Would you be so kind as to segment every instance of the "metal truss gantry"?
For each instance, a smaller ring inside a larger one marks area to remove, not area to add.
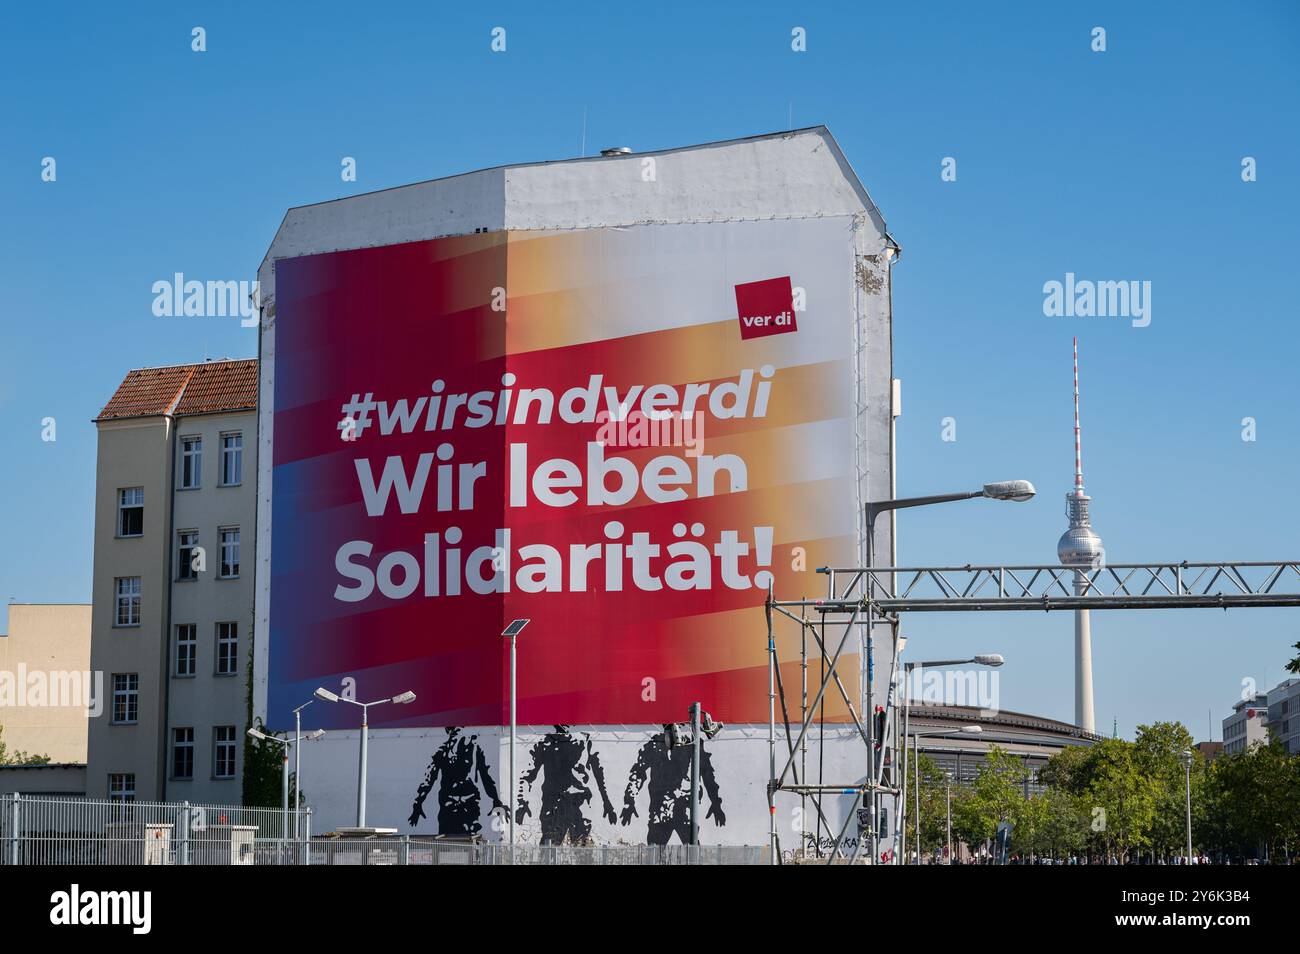
[[[893,775],[897,734],[898,614],[908,612],[1119,609],[1234,608],[1300,606],[1300,560],[1264,562],[1153,563],[1068,566],[1062,564],[925,567],[822,567],[817,572],[827,576],[827,597],[819,599],[777,600],[770,589],[764,607],[769,658],[769,784],[770,837],[773,863],[780,863],[775,797],[779,791],[813,799],[819,833],[833,831],[822,809],[822,795],[855,794],[872,803],[868,813],[870,860],[875,864],[879,795],[899,795]],[[868,769],[862,780],[838,784],[809,784],[807,766],[808,742],[819,708],[832,685],[843,699],[853,724],[866,747]],[[874,629],[882,625],[890,627],[893,658],[890,684],[884,695],[883,738],[875,739],[873,712],[859,714],[835,667],[857,632],[857,650],[863,654],[868,711],[874,706]],[[801,665],[800,726],[796,737],[790,737],[790,705],[777,656],[774,624],[778,615],[800,626]],[[810,635],[821,663],[819,682],[811,701],[808,695]],[[849,812],[829,850],[828,865],[838,858],[843,837],[857,812]],[[778,759],[776,729],[778,701],[785,727],[786,752]],[[862,849],[861,837],[850,862]]]

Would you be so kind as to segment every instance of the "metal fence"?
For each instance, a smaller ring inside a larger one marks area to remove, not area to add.
[[[0,797],[0,865],[252,865],[305,863],[310,836],[310,811],[300,812],[296,835],[294,814],[271,808],[38,796],[11,794]]]
[[[313,865],[732,865],[756,865],[769,863],[768,846],[611,845],[607,846],[542,845],[521,845],[514,847],[497,843],[454,841],[413,836],[370,839],[313,838],[308,862]]]
[[[608,846],[510,845],[422,836],[343,838],[311,835],[311,810],[305,808],[296,818],[282,809],[0,794],[0,865],[354,865],[750,865],[770,863],[767,846],[612,845]]]

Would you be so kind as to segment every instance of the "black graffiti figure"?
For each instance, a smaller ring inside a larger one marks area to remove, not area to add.
[[[648,784],[649,805],[647,843],[653,845],[667,845],[675,832],[683,845],[690,843],[690,783],[692,746],[684,745],[668,748],[663,732],[651,737],[640,749],[625,791],[621,822],[626,827],[636,814],[635,801],[642,787]],[[705,817],[713,819],[716,826],[725,826],[726,819],[710,755],[701,744],[700,770],[701,782],[701,800],[706,793],[710,806]]]
[[[542,844],[583,843],[590,837],[592,823],[583,814],[583,806],[592,800],[591,779],[595,781],[602,803],[602,814],[611,824],[616,822],[615,811],[606,790],[603,770],[589,737],[585,734],[580,737],[570,734],[568,726],[556,725],[554,734],[547,735],[530,750],[530,767],[520,780],[519,805],[516,815],[517,824],[530,813],[525,792],[543,774],[539,818]]]
[[[438,795],[438,831],[444,835],[473,835],[481,832],[479,783],[492,802],[493,810],[506,810],[488,768],[486,756],[475,735],[462,737],[460,727],[453,726],[446,728],[447,738],[433,755],[423,782],[419,785],[408,824],[414,827],[425,815],[423,803],[441,777]]]

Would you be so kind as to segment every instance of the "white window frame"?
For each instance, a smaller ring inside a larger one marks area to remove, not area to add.
[[[202,451],[202,435],[187,435],[180,438],[181,455],[180,478],[177,489],[184,490],[200,489],[201,485]],[[190,481],[186,481],[186,467],[190,470]]]
[[[109,773],[108,778],[108,800],[113,801],[126,801],[133,802],[135,798],[135,773]]]
[[[172,731],[172,743],[171,760],[169,768],[171,778],[177,780],[191,780],[194,776],[195,737],[193,727],[175,727]],[[175,771],[177,767],[176,760],[178,752],[188,749],[189,774],[179,774]],[[188,739],[183,741],[178,737],[179,733],[188,733]]]
[[[176,648],[175,665],[173,675],[178,678],[192,678],[196,676],[197,670],[197,624],[176,624]],[[182,659],[188,660],[187,671],[182,671]],[[189,651],[182,654],[183,648]]]
[[[143,536],[144,512],[144,492],[143,487],[127,487],[118,489],[118,498],[116,535],[118,539],[133,539]],[[123,524],[125,513],[128,509],[138,509],[140,513],[140,531],[136,533],[123,533]]]
[[[137,725],[139,720],[139,673],[112,673],[112,695],[110,713],[110,725]],[[119,719],[119,698],[123,704],[123,717]],[[119,680],[123,682],[119,688]]]
[[[239,664],[238,641],[238,623],[233,621],[222,621],[215,624],[216,650],[214,668],[214,674],[218,676],[238,676]]]
[[[140,577],[121,577],[114,580],[115,599],[114,606],[114,628],[138,628],[141,624],[141,603],[142,585]],[[125,606],[126,612],[124,617],[123,610]]]
[[[213,730],[213,779],[232,779],[236,776],[238,752],[237,747],[238,734],[235,726],[216,726]],[[227,750],[229,754],[229,773],[222,773],[223,754]],[[223,739],[222,735],[229,733],[229,739]]]
[[[198,579],[198,572],[192,569],[193,550],[199,546],[199,531],[195,529],[177,530],[177,566],[176,581],[194,581]]]
[[[218,486],[223,487],[234,487],[242,484],[242,464],[243,440],[242,431],[221,432],[220,439],[220,450]],[[233,474],[234,480],[227,479]]]
[[[240,575],[241,542],[242,538],[239,526],[220,527],[218,532],[219,548],[219,554],[218,579],[238,579]],[[227,536],[233,533],[233,541],[228,541]],[[227,572],[228,567],[233,568],[233,572]]]

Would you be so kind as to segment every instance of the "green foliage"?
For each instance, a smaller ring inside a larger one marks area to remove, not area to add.
[[[282,746],[245,735],[244,740],[243,779],[242,801],[245,806],[256,807],[274,807],[282,805]],[[265,732],[265,724],[259,717],[254,724],[253,712],[254,652],[251,639],[246,667],[246,726]]]
[[[1012,851],[1022,856],[1075,855],[1124,860],[1181,855],[1186,849],[1186,815],[1189,775],[1181,756],[1191,750],[1190,788],[1194,850],[1238,857],[1257,854],[1290,856],[1300,844],[1300,756],[1290,756],[1276,740],[1234,756],[1221,756],[1208,764],[1193,747],[1192,734],[1177,721],[1138,726],[1136,740],[1104,739],[1089,747],[1073,746],[1061,750],[1037,773],[1043,791],[1027,795],[1023,768],[1017,758],[994,747],[972,786],[953,792],[953,838],[975,846],[993,839],[1000,821],[1013,823]]]
[[[41,754],[32,754],[19,750],[9,751],[3,739],[3,726],[0,726],[0,765],[42,765],[51,763],[50,756]]]

